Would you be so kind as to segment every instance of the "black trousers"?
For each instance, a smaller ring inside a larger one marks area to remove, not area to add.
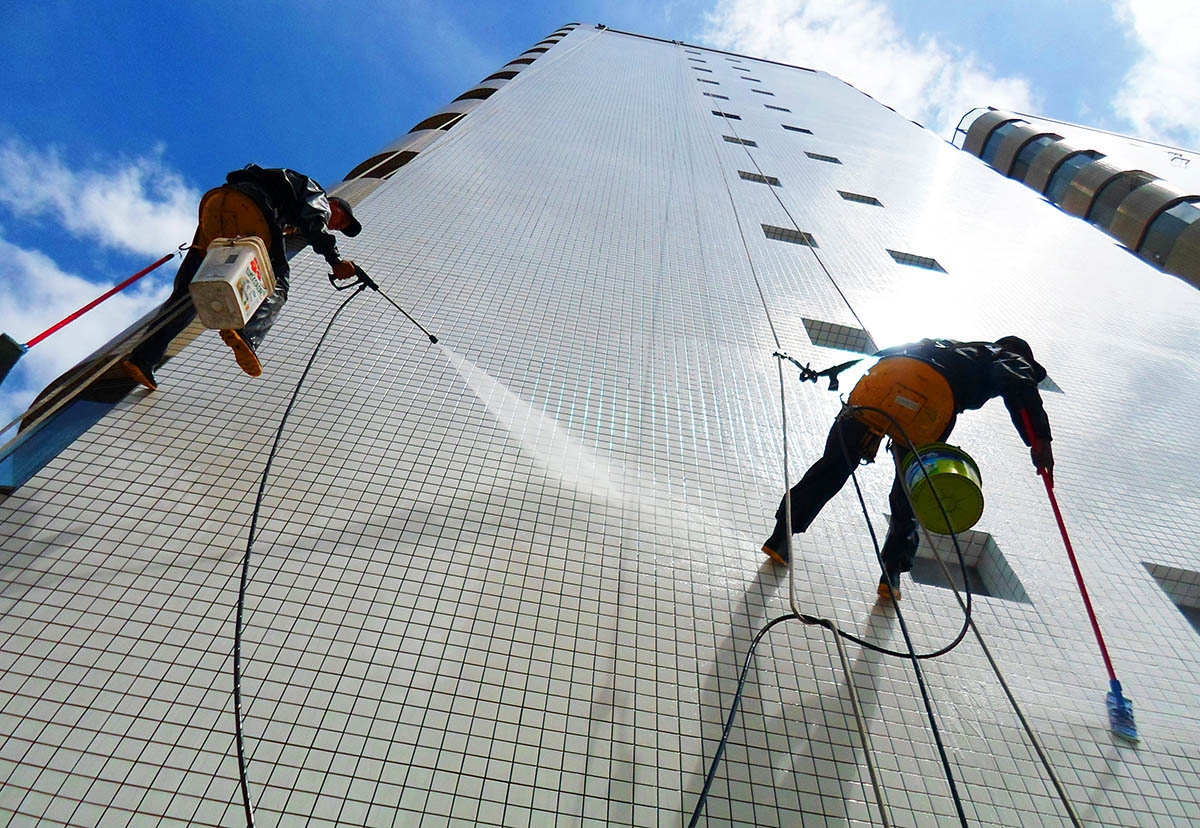
[[[195,246],[201,237],[199,230],[176,275],[171,295],[156,312],[149,325],[150,334],[130,353],[130,359],[142,365],[157,367],[162,361],[169,344],[196,318],[196,311],[190,297],[189,286],[202,264],[207,251]],[[269,240],[270,246],[269,256],[276,283],[275,292],[267,297],[242,329],[243,335],[256,350],[274,323],[287,300],[289,285],[290,267],[285,253],[281,233],[274,227],[273,238]]]
[[[776,514],[775,538],[786,537],[785,508],[791,503],[791,528],[795,534],[806,531],[829,500],[840,491],[860,462],[874,456],[880,438],[860,421],[850,416],[840,416],[834,423],[827,438],[823,455],[812,465],[801,479],[781,501]],[[916,521],[903,487],[898,464],[889,496],[890,518],[888,533],[881,552],[884,567],[891,573],[909,571],[912,567],[919,541]]]

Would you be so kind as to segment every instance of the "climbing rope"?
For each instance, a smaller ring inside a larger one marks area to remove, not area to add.
[[[689,825],[697,824],[730,733],[755,648],[766,632],[778,624],[793,619],[824,627],[834,633],[845,672],[866,761],[883,823],[889,825],[887,810],[872,758],[861,710],[845,653],[843,638],[884,655],[908,658],[913,664],[960,821],[965,827],[966,818],[945,750],[942,744],[919,664],[920,660],[946,654],[961,642],[968,628],[973,632],[1062,802],[1073,825],[1082,828],[1082,824],[1038,739],[985,643],[971,615],[971,595],[965,559],[955,534],[950,535],[959,561],[967,596],[965,602],[939,555],[938,560],[964,614],[964,624],[953,641],[937,651],[921,654],[915,652],[899,606],[896,613],[909,651],[904,653],[880,647],[841,630],[831,621],[799,612],[793,569],[791,512],[790,503],[784,511],[787,531],[789,602],[792,612],[769,622],[753,640],[741,673],[737,690],[712,764]],[[786,403],[781,361],[778,365],[781,399],[783,456],[785,493],[790,493]],[[781,346],[739,219],[738,225],[752,273],[777,348]],[[881,567],[885,573],[878,543],[857,478],[851,475]],[[817,252],[810,246],[816,260],[857,321],[858,316]],[[736,126],[726,116],[725,121],[760,175],[762,171],[753,155],[738,134]],[[771,189],[798,233],[798,225],[779,195]],[[944,516],[946,510],[934,491],[935,499]],[[919,464],[927,482],[929,476],[924,464]],[[922,526],[928,543],[932,544],[928,531]],[[727,182],[726,187],[732,205],[733,197]],[[905,434],[905,440],[911,449],[912,444]]]

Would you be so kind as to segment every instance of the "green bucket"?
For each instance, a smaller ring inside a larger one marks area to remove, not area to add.
[[[910,452],[902,462],[902,472],[916,518],[929,531],[939,534],[961,533],[975,526],[982,514],[984,506],[981,474],[973,459],[958,447],[942,443],[933,443],[918,447],[917,454]]]

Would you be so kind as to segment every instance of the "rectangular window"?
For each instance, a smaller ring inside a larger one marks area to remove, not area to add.
[[[766,90],[758,89],[751,90],[756,93],[770,96],[774,96],[775,93]]]
[[[836,164],[841,164],[842,162],[836,157],[806,151],[805,155],[814,160]]]
[[[798,244],[815,248],[819,247],[814,237],[806,232],[794,229],[762,224],[762,228],[767,239],[775,240]]]
[[[769,109],[785,112],[791,112],[791,110],[785,107],[768,104],[763,105]]]
[[[776,187],[781,186],[779,179],[772,176],[767,176],[756,173],[739,170],[737,174],[744,180],[767,184]]]
[[[839,195],[845,200],[860,203],[878,206],[883,206],[879,200],[871,196],[838,190]]]
[[[814,133],[810,130],[805,128],[785,124],[780,125],[786,130],[812,135]]]
[[[934,259],[913,254],[887,249],[887,253],[898,263],[940,272],[946,273],[945,269]]]
[[[815,345],[866,354],[874,354],[878,349],[869,334],[862,329],[814,319],[802,318],[802,323],[811,342]]]
[[[689,60],[692,61],[699,63],[705,63],[708,62],[700,58],[694,57],[690,57]]]
[[[692,67],[695,71],[707,73],[711,73],[713,70],[697,66]]]
[[[705,92],[704,95],[712,98],[724,100],[729,100],[728,96],[723,95],[715,93]]]
[[[726,142],[747,146],[754,147],[758,146],[755,141],[748,139],[744,139],[732,136],[722,136]]]
[[[713,110],[712,113],[715,116],[722,117],[734,120],[741,120],[740,116],[732,113],[728,113],[721,111],[717,110]]]
[[[743,62],[739,59],[731,57],[725,57],[726,60],[730,62],[736,63],[740,63]]]
[[[715,85],[719,85],[718,81],[702,78],[697,78],[698,82],[705,83]]]
[[[757,83],[761,83],[761,80],[759,79],[747,76],[741,76],[742,79],[752,82]]]

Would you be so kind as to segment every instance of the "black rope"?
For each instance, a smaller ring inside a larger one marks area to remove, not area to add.
[[[237,604],[233,658],[233,683],[236,743],[240,784],[245,812],[247,828],[254,828],[253,804],[249,788],[242,715],[241,670],[241,650],[246,593],[249,579],[249,570],[258,520],[270,472],[288,420],[310,371],[335,322],[350,302],[365,290],[367,286],[364,282],[334,312],[311,355],[282,416],[262,474],[251,519],[246,548],[242,563]]]

